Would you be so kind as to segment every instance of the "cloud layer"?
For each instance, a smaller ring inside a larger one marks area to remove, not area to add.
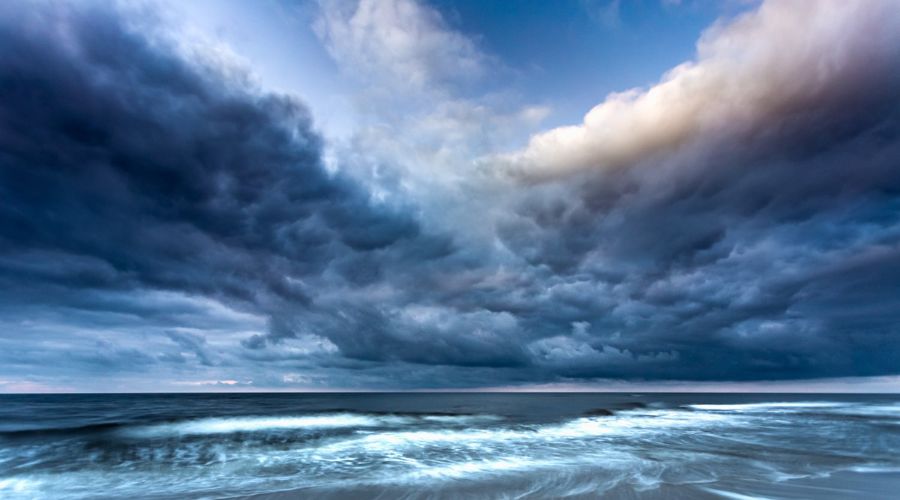
[[[11,310],[24,305],[114,312],[97,294],[120,292],[137,304],[121,306],[140,308],[148,291],[158,290],[211,298],[237,310],[269,317],[267,338],[294,337],[297,315],[314,314],[319,287],[359,286],[381,279],[387,267],[438,258],[452,251],[448,237],[427,236],[407,207],[378,205],[360,185],[340,174],[329,174],[322,165],[320,140],[303,105],[289,97],[261,93],[232,75],[236,71],[211,58],[190,60],[152,26],[130,27],[120,13],[97,7],[45,4],[20,11],[5,10],[0,33],[5,56],[0,66],[3,93],[1,183],[4,202],[0,212],[4,306]],[[184,348],[188,337],[167,335]]]
[[[707,31],[699,44],[697,61],[672,70],[657,87],[612,96],[589,113],[584,125],[553,130],[534,137],[526,149],[502,159],[500,165],[539,185],[526,189],[516,211],[499,230],[506,244],[530,263],[549,267],[557,278],[589,289],[572,320],[590,322],[589,334],[557,342],[552,360],[567,352],[574,361],[621,352],[678,360],[646,368],[619,368],[610,362],[576,362],[565,365],[573,374],[607,376],[628,371],[634,376],[788,378],[802,375],[871,375],[886,370],[898,361],[897,328],[898,198],[900,67],[898,16],[885,5],[859,2],[820,2],[811,10],[794,2],[768,2],[752,13]]]
[[[324,4],[317,29],[333,58],[379,92],[360,137],[338,148],[333,168],[324,167],[323,142],[302,102],[255,87],[247,70],[218,53],[185,43],[147,12],[89,4],[38,3],[0,6],[0,361],[0,377],[55,386],[102,388],[160,377],[192,387],[460,387],[618,380],[759,380],[892,375],[900,364],[900,18],[885,2],[766,2],[756,11],[709,28],[698,44],[697,59],[673,69],[654,87],[612,95],[588,113],[584,124],[538,133],[519,153],[496,155],[504,131],[489,130],[542,113],[529,106],[489,107],[494,100],[463,95],[473,79],[483,78],[491,58],[441,19],[439,12],[414,2]]]

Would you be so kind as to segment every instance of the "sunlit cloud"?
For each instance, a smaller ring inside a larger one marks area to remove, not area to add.
[[[614,169],[664,156],[677,148],[703,139],[705,135],[729,132],[741,137],[778,133],[771,129],[784,126],[796,114],[813,112],[830,113],[848,106],[872,104],[882,98],[880,83],[886,79],[896,80],[896,62],[900,52],[900,27],[891,2],[852,2],[826,1],[813,4],[771,1],[735,20],[717,24],[706,31],[698,42],[696,59],[673,68],[655,85],[612,94],[585,115],[583,124],[556,128],[533,136],[525,149],[499,158],[499,167],[511,174],[530,179],[546,179],[587,169]]]

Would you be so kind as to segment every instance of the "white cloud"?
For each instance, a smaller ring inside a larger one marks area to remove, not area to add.
[[[798,111],[814,109],[866,91],[865,82],[879,81],[871,73],[888,70],[888,62],[900,56],[900,11],[893,2],[876,2],[825,0],[817,2],[773,0],[731,22],[716,24],[705,33],[698,43],[696,60],[674,67],[653,87],[612,94],[587,113],[582,124],[557,128],[534,136],[523,150],[496,159],[505,172],[531,179],[549,178],[586,169],[606,169],[626,166],[659,155],[711,133],[727,130],[739,132],[763,128],[770,122]]]
[[[428,219],[446,227],[477,226],[464,237],[492,241],[491,224],[485,222],[497,208],[496,195],[473,194],[475,190],[490,191],[482,175],[473,180],[479,169],[476,158],[520,144],[550,112],[546,106],[522,103],[514,92],[494,92],[497,83],[511,71],[495,58],[481,50],[476,40],[450,26],[436,9],[415,0],[323,0],[315,29],[322,42],[337,64],[358,86],[354,99],[359,115],[353,137],[336,148],[337,163],[366,184],[377,199],[415,200]],[[459,192],[469,192],[468,204],[459,204]],[[477,214],[480,224],[471,223],[472,214]]]
[[[437,11],[411,0],[361,0],[357,3],[353,2],[327,0],[322,3],[321,14],[315,28],[331,55],[349,71],[375,77],[403,87],[422,88],[450,82],[471,80],[484,74],[486,58],[469,38],[448,28]]]

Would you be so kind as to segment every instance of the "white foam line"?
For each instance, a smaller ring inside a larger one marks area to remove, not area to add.
[[[674,428],[690,428],[739,423],[734,416],[659,410],[646,412],[640,415],[581,418],[557,425],[504,427],[493,429],[468,429],[408,430],[379,432],[342,440],[320,447],[319,453],[345,453],[351,449],[390,451],[408,448],[419,448],[430,445],[447,443],[460,446],[475,447],[501,442],[548,443],[569,440],[579,440],[605,436],[617,436],[667,431]]]
[[[836,408],[850,406],[850,403],[832,402],[767,402],[765,403],[731,404],[701,404],[689,405],[690,408],[698,410],[719,411],[748,411],[771,410],[785,410],[811,408]]]
[[[6,478],[8,479],[0,479],[0,492],[3,492],[19,494],[25,494],[35,489],[38,483],[34,480],[26,479]]]
[[[500,420],[494,415],[427,415],[418,417],[394,415],[369,415],[342,413],[336,414],[276,417],[252,417],[206,418],[181,422],[143,426],[126,429],[122,431],[126,436],[148,438],[187,435],[226,434],[240,432],[262,432],[267,431],[342,428],[394,427],[412,424],[418,422],[457,423],[464,424]]]
[[[468,423],[487,422],[498,421],[502,419],[494,415],[428,415],[421,418],[426,421],[442,423],[457,423],[464,424]]]
[[[529,470],[544,466],[560,465],[556,462],[540,461],[525,459],[518,457],[502,457],[497,459],[487,460],[479,460],[460,462],[446,465],[426,467],[409,475],[410,479],[447,479],[469,477],[475,474],[497,474],[507,472]]]
[[[413,419],[396,416],[372,416],[348,414],[285,417],[208,418],[176,423],[144,426],[123,430],[128,436],[148,438],[184,435],[199,435],[286,430],[321,429],[356,427],[360,428],[409,424]]]
[[[768,497],[755,496],[740,494],[740,493],[724,491],[706,487],[700,487],[700,489],[719,496],[725,498],[736,500],[772,500]]]

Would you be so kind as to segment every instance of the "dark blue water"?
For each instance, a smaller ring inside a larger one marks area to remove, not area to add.
[[[629,498],[870,497],[900,490],[900,397],[843,395],[571,394],[184,394],[176,395],[0,395],[0,498],[217,498],[262,495],[274,498],[467,497],[506,498],[592,498],[600,496]]]

